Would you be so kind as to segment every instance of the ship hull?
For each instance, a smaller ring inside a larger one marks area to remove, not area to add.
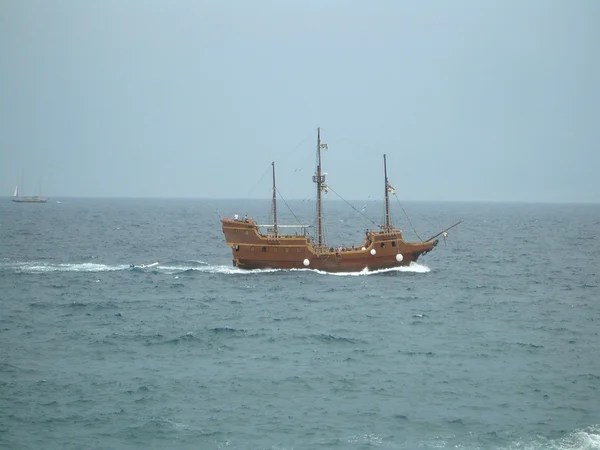
[[[400,231],[395,229],[375,232],[371,231],[366,233],[364,242],[357,246],[320,248],[314,246],[309,237],[305,235],[263,235],[253,221],[222,219],[223,229],[228,246],[232,249],[232,262],[235,267],[246,269],[311,269],[329,272],[360,272],[366,270],[370,271],[405,266],[416,261],[423,254],[428,252],[436,245],[437,241],[414,243],[405,242]]]
[[[317,257],[309,260],[309,265],[304,265],[303,262],[275,260],[256,260],[241,258],[233,258],[233,266],[238,268],[247,270],[268,269],[294,270],[301,269],[308,269],[336,273],[349,273],[387,269],[409,265],[411,261],[398,262],[394,260],[391,261],[381,257],[375,258],[368,258],[366,257],[362,260],[349,261],[343,258],[327,257]]]
[[[12,201],[16,203],[47,203],[47,200],[43,198],[13,198]]]

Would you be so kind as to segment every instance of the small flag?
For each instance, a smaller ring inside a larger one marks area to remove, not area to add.
[[[387,189],[389,193],[393,194],[397,193],[396,192],[395,188],[388,184]]]
[[[321,144],[320,147],[322,149],[328,150],[326,149],[328,149],[328,145],[326,144]]]

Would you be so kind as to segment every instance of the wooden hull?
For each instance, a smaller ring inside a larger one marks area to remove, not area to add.
[[[307,235],[263,235],[252,220],[247,221],[228,219],[222,219],[223,230],[227,244],[232,249],[233,265],[245,269],[311,269],[329,272],[360,272],[364,270],[377,270],[409,265],[437,245],[437,241],[410,243],[403,241],[401,232],[394,228],[377,232],[368,232],[363,243],[357,246],[342,248],[316,248]]]

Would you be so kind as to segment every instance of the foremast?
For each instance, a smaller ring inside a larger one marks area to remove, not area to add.
[[[317,228],[316,234],[317,248],[320,249],[324,247],[325,243],[323,231],[322,202],[322,192],[327,192],[327,186],[325,182],[325,174],[323,174],[321,164],[321,149],[327,149],[327,144],[322,144],[320,136],[320,128],[318,128],[317,143],[317,166],[315,175],[313,175],[313,181],[317,186],[317,208],[316,212]]]

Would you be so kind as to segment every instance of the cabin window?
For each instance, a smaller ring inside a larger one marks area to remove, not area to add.
[[[300,248],[297,248],[297,253],[300,253]]]
[[[392,241],[391,245],[392,243],[392,247],[396,247],[396,242],[394,241]]]
[[[385,247],[385,243],[383,242],[382,241],[380,245],[382,249],[383,248]]]
[[[245,235],[248,235],[248,231],[245,231]]]
[[[285,249],[286,253],[289,253],[289,248],[287,248]]]
[[[253,247],[251,247],[251,251],[254,252],[255,248]]]
[[[266,252],[267,251],[267,247],[265,246],[262,247],[262,252]]]
[[[274,252],[278,252],[278,249],[276,248],[274,248]]]
[[[235,245],[235,250],[238,251],[239,251],[240,247],[239,245]]]

